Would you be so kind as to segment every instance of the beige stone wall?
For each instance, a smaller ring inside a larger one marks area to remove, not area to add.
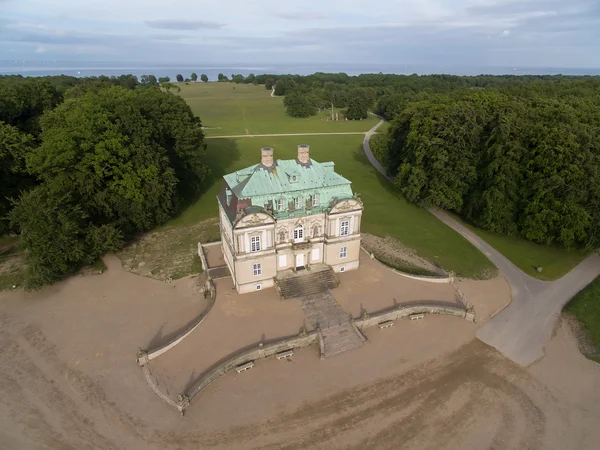
[[[272,252],[262,256],[249,258],[239,259],[235,262],[236,283],[240,286],[250,283],[256,284],[275,277],[277,272],[276,259],[276,254]],[[254,276],[253,271],[253,264],[261,264],[262,274],[258,276]]]
[[[238,293],[243,294],[254,292],[258,290],[262,290],[275,287],[275,283],[273,278],[265,280],[259,282],[255,282],[244,284],[238,286]],[[256,288],[260,286],[260,289]]]
[[[360,235],[356,236],[346,240],[341,240],[331,243],[326,244],[325,255],[325,263],[331,266],[333,266],[335,271],[340,271],[341,266],[347,266],[344,270],[350,270],[358,268],[358,262],[360,254]],[[340,251],[342,247],[346,247],[346,258],[340,258]]]
[[[325,213],[307,216],[297,218],[278,220],[275,229],[275,238],[276,244],[280,244],[291,241],[293,238],[294,229],[301,224],[304,229],[304,236],[305,240],[323,237],[326,224]],[[280,239],[280,233],[283,231],[287,239],[283,243]],[[316,237],[314,232],[315,225],[318,228]]]

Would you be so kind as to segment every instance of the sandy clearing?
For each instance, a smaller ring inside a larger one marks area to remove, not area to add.
[[[203,297],[194,293],[192,278],[169,284],[123,272],[115,258],[107,258],[109,270],[100,276],[72,278],[37,293],[0,292],[0,447],[8,449],[39,448],[58,449],[248,449],[259,448],[454,449],[458,448],[537,449],[595,449],[600,435],[600,388],[600,366],[581,357],[570,331],[563,324],[547,347],[547,356],[526,370],[474,338],[478,325],[453,317],[429,316],[420,322],[402,321],[387,330],[367,330],[368,344],[357,350],[321,361],[315,346],[297,351],[292,361],[260,360],[250,372],[227,374],[200,394],[182,419],[149,390],[134,360],[136,348],[149,342],[160,328],[165,334],[177,329],[194,313],[205,306]],[[225,297],[214,313],[224,318],[188,342],[188,349],[177,356],[195,363],[218,353],[211,347],[259,337],[259,328],[284,333],[302,315],[297,305],[272,298],[268,291],[227,300],[226,280],[220,280],[217,287]],[[502,278],[479,282],[459,282],[471,301],[491,314],[500,307],[507,288]],[[366,271],[365,280],[374,277],[377,286],[391,283],[384,274]],[[351,280],[341,278],[344,290],[359,292]],[[367,297],[375,307],[384,302],[370,292]],[[397,290],[401,294],[414,288],[401,284]],[[235,326],[223,329],[217,325],[226,320]],[[272,320],[273,316],[288,317],[280,322]],[[346,300],[353,309],[357,302]]]

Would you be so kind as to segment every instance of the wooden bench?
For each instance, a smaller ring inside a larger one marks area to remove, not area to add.
[[[424,314],[420,313],[422,314],[412,314],[409,316],[411,320],[415,320],[422,319],[424,318]]]
[[[382,329],[393,326],[394,324],[395,323],[391,320],[389,320],[382,322],[378,323],[379,328]]]
[[[254,366],[254,362],[253,361],[249,361],[249,362],[242,364],[236,367],[236,371],[239,373],[241,373],[243,371],[245,371],[253,367]]]
[[[283,351],[277,353],[276,354],[277,359],[279,360],[291,357],[294,354],[292,349]]]

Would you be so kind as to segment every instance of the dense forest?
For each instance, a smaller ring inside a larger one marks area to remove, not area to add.
[[[395,117],[387,138],[377,141],[375,152],[387,171],[395,176],[395,187],[410,200],[426,206],[434,205],[457,213],[481,228],[510,236],[518,236],[542,244],[556,243],[568,248],[579,247],[597,248],[600,244],[600,80],[590,79],[543,84],[514,85],[483,90],[465,90],[442,94],[429,95],[422,99],[406,103]]]
[[[0,234],[20,232],[27,268],[27,283],[30,288],[50,283],[88,263],[92,262],[105,252],[118,250],[135,232],[148,230],[169,219],[184,198],[200,191],[208,181],[209,171],[203,161],[204,139],[200,122],[182,98],[157,87],[155,83],[139,83],[136,77],[125,76],[117,78],[78,79],[67,77],[29,78],[0,76]]]

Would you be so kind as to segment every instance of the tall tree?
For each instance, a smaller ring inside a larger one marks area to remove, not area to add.
[[[180,74],[177,74],[176,77],[177,82],[182,82],[184,81],[184,77]]]
[[[275,83],[274,79],[272,78],[267,78],[265,82],[265,87],[267,90],[271,90],[273,87]]]
[[[274,95],[281,96],[285,94],[286,88],[284,83],[280,78],[275,84]]]
[[[203,163],[203,135],[199,121],[181,97],[153,88],[130,91],[117,86],[87,92],[69,99],[43,117],[42,145],[27,155],[27,169],[43,183],[21,199],[11,213],[12,223],[29,236],[24,242],[32,285],[44,284],[77,266],[95,258],[103,251],[116,248],[123,238],[136,232],[146,230],[166,221],[177,208],[183,198],[199,191],[206,183],[209,172]],[[49,223],[29,217],[35,208],[45,212],[61,210],[65,213]],[[64,257],[54,254],[57,250],[48,243],[52,233],[61,245],[69,245],[74,250]],[[40,265],[51,265],[54,256],[58,263],[50,274]],[[45,249],[51,249],[47,257],[42,257]]]
[[[198,79],[198,75],[196,73],[192,73],[190,79],[191,77],[191,81],[196,82]]]
[[[206,83],[207,81],[208,83],[208,76],[205,74],[201,74],[201,81]]]

